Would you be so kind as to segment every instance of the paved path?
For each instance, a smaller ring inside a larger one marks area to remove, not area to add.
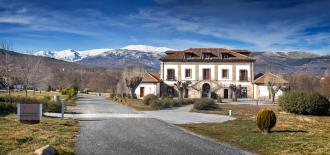
[[[156,119],[150,118],[118,117],[100,117],[96,118],[84,118],[80,120],[80,133],[77,138],[76,148],[77,146],[76,154],[85,155],[106,155],[110,154],[121,155],[135,155],[163,154],[194,155],[205,155],[224,154],[228,155],[235,154],[250,154],[236,148],[222,144],[213,141],[187,132],[175,126]],[[79,98],[77,102],[79,111],[85,114],[128,114],[139,114],[139,112],[125,106],[108,101],[105,98],[101,97],[85,95],[79,95]]]

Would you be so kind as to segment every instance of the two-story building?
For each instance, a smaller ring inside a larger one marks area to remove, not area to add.
[[[193,48],[182,51],[167,51],[165,56],[160,58],[160,72],[159,77],[153,76],[154,78],[152,85],[160,88],[155,88],[154,94],[159,96],[166,95],[178,96],[174,84],[178,81],[192,81],[185,93],[185,97],[192,98],[210,97],[212,93],[214,93],[222,98],[229,98],[231,93],[229,88],[230,84],[241,85],[241,97],[244,98],[248,97],[253,99],[254,93],[253,81],[254,73],[254,65],[255,59],[249,56],[250,51],[244,50],[232,50],[221,48]],[[147,83],[142,82],[136,90],[137,96],[141,98],[145,95],[147,95],[144,91]],[[151,78],[147,74],[146,77]],[[145,81],[150,82],[150,80],[146,80]],[[156,82],[160,84],[155,84]]]

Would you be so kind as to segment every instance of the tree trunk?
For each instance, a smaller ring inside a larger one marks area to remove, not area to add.
[[[11,96],[10,87],[10,86],[7,87],[8,95]]]
[[[236,92],[233,92],[232,95],[232,101],[236,101],[235,102],[237,101],[237,96]]]
[[[131,91],[131,95],[133,99],[136,99],[137,98],[135,94],[134,89],[129,90]]]
[[[25,91],[25,95],[27,98],[28,95],[27,94],[28,92],[26,87]]]
[[[273,93],[272,96],[272,103],[276,102],[275,101],[275,93]]]

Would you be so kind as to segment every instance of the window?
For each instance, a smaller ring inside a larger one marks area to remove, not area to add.
[[[225,53],[226,54],[222,54],[222,58],[225,59],[229,58],[229,54]]]
[[[173,69],[167,69],[167,80],[175,80],[175,70]]]
[[[222,78],[224,79],[228,79],[229,78],[228,73],[228,69],[222,69]]]
[[[247,98],[247,88],[246,87],[242,87],[241,89],[241,93],[240,98]]]
[[[192,59],[192,54],[185,54],[185,58],[188,59]]]
[[[210,80],[210,69],[203,69],[203,80]]]
[[[242,81],[248,81],[248,74],[247,70],[240,70],[239,73],[239,80]]]
[[[185,69],[185,77],[187,78],[191,78],[191,69]]]
[[[211,57],[211,55],[209,54],[204,54],[203,57],[205,59],[210,59]]]

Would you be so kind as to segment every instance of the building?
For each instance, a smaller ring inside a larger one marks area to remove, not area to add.
[[[275,95],[275,99],[276,98],[282,95],[284,90],[288,88],[288,86],[289,82],[280,76],[269,72],[266,73],[261,75],[255,78],[255,80],[253,81],[255,93],[254,94],[254,98],[257,99],[269,99],[269,93],[267,83],[270,82],[275,84],[273,85],[277,85],[281,86],[281,87]]]
[[[232,50],[221,48],[193,48],[182,51],[167,51],[165,56],[160,58],[160,72],[158,80],[153,74],[147,73],[145,75],[142,82],[136,91],[138,97],[141,98],[150,93],[160,96],[166,95],[177,96],[178,94],[174,84],[178,81],[192,81],[185,93],[185,97],[192,98],[211,97],[212,93],[224,98],[229,98],[231,93],[229,86],[232,84],[237,85],[241,85],[241,98],[254,98],[254,92],[253,82],[254,74],[254,65],[255,59],[248,55],[252,52],[245,50]]]
[[[154,73],[146,72],[143,76],[143,78],[141,82],[137,88],[136,87],[135,93],[138,98],[142,98],[147,95],[150,94],[154,94],[160,96],[160,84],[161,86],[160,74],[158,73]]]

